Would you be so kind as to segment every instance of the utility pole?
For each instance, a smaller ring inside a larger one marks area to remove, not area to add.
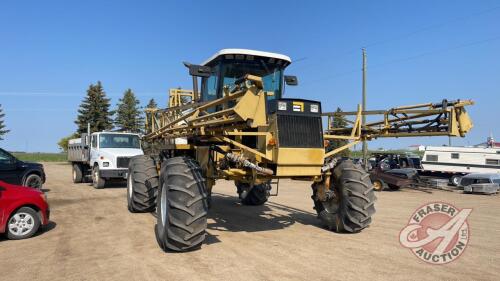
[[[364,47],[362,50],[362,112],[366,111],[366,50]],[[363,155],[363,159],[364,167],[367,172],[368,168],[368,152],[367,141],[363,139],[362,149]],[[362,129],[363,129],[366,123],[366,116],[364,113],[362,116]]]

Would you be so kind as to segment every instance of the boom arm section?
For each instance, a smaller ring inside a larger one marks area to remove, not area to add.
[[[465,107],[475,104],[470,100],[463,100],[450,101],[444,100],[440,103],[431,103],[397,107],[387,110],[380,110],[362,111],[358,105],[358,111],[352,112],[333,112],[323,113],[328,119],[328,127],[324,136],[325,140],[333,139],[353,141],[345,145],[327,153],[326,157],[333,155],[358,143],[361,141],[374,139],[382,137],[409,137],[432,136],[457,136],[464,137],[473,126],[471,119],[466,111]],[[379,117],[380,120],[363,124],[361,123],[362,115]],[[339,118],[351,125],[344,128],[335,127],[335,118]]]
[[[227,135],[227,132],[239,128],[256,128],[260,126],[266,125],[265,100],[265,94],[261,91],[262,85],[262,79],[258,77],[247,75],[232,91],[226,90],[223,97],[209,102],[189,102],[182,105],[160,110],[150,110],[146,111],[146,135],[143,137],[147,140],[168,139],[191,136],[216,136]]]

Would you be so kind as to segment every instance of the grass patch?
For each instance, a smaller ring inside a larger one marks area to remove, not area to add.
[[[31,153],[16,152],[12,153],[15,157],[22,161],[33,162],[66,162],[67,160],[67,154],[65,153]]]

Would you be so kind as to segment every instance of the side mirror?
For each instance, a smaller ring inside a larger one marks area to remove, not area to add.
[[[290,76],[286,75],[284,76],[285,82],[286,84],[290,86],[294,86],[298,85],[298,80],[296,76]]]
[[[198,77],[209,77],[211,73],[211,68],[207,66],[198,65],[194,65],[187,62],[184,62],[184,65],[189,69],[189,73],[191,76]]]

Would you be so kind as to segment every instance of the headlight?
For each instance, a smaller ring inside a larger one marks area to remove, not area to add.
[[[109,162],[103,162],[103,167],[109,167]]]
[[[319,105],[317,104],[311,104],[310,107],[310,112],[317,113],[319,112]]]
[[[280,101],[279,103],[278,101],[278,110],[282,111],[286,111],[287,109],[287,103],[285,102]]]

